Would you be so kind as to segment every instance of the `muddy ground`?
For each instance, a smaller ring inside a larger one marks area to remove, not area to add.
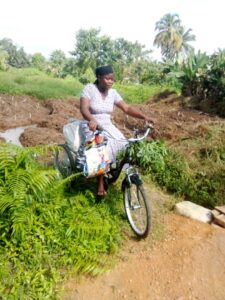
[[[165,215],[162,220],[165,231],[165,238],[153,244],[151,236],[144,241],[136,241],[132,236],[128,237],[120,254],[116,266],[109,273],[93,278],[82,278],[79,282],[75,279],[71,279],[66,285],[63,300],[118,300],[123,299],[156,300],[184,300],[188,299],[225,300],[225,230],[195,221],[171,213]],[[78,99],[40,101],[28,96],[15,96],[0,94],[0,132],[21,126],[36,124],[38,127],[26,129],[20,139],[22,145],[27,146],[62,143],[64,141],[62,131],[63,126],[71,118],[81,119]],[[155,119],[156,127],[154,138],[163,137],[169,143],[175,143],[179,140],[191,137],[194,132],[204,130],[204,125],[215,122],[225,122],[221,119],[191,108],[194,100],[167,93],[159,95],[144,104],[136,106],[147,114]],[[126,136],[130,136],[130,128],[143,125],[142,121],[137,121],[130,117],[126,117],[116,109],[112,117],[115,123]],[[166,196],[156,191],[150,193],[154,203],[166,201]]]
[[[81,119],[81,115],[79,111],[79,101],[76,99],[61,100],[57,99],[45,101],[40,101],[28,96],[16,96],[0,94],[0,132],[10,128],[14,128],[21,126],[36,124],[37,128],[27,128],[20,138],[22,145],[27,146],[32,146],[40,144],[57,144],[63,142],[63,135],[62,133],[63,125],[67,123],[70,118]],[[156,130],[155,137],[162,137],[172,143],[181,138],[189,138],[193,133],[193,125],[207,124],[209,122],[215,122],[221,120],[217,117],[208,115],[200,111],[194,110],[188,107],[192,104],[193,99],[178,97],[173,94],[168,93],[166,94],[161,94],[141,105],[135,105],[142,111],[156,120]],[[116,109],[113,115],[113,119],[115,123],[126,136],[131,135],[130,131],[134,126],[143,125],[141,120],[138,121],[131,117],[125,116],[121,111]]]

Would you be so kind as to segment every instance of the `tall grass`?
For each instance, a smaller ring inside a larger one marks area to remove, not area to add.
[[[35,69],[12,69],[6,72],[0,72],[0,93],[15,94],[20,95],[24,94],[29,95],[36,97],[40,99],[59,98],[64,98],[73,96],[75,97],[79,96],[83,86],[77,79],[73,78],[68,78],[64,79],[54,78],[42,72]]]

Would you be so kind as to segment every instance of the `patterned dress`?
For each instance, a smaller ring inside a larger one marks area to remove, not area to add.
[[[103,128],[108,139],[108,149],[111,162],[115,161],[117,155],[119,151],[123,149],[127,143],[126,141],[120,141],[117,139],[125,139],[124,135],[120,131],[119,129],[115,127],[111,120],[111,114],[113,111],[115,103],[116,105],[120,101],[122,101],[122,98],[116,90],[111,88],[108,92],[107,96],[103,98],[102,94],[100,92],[95,84],[87,84],[84,88],[80,96],[90,100],[90,111],[99,125]]]

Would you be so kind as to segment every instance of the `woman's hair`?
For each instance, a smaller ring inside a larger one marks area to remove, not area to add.
[[[113,73],[113,69],[111,65],[109,65],[105,66],[97,67],[95,71],[96,77],[101,76],[102,76],[106,75],[111,74]]]

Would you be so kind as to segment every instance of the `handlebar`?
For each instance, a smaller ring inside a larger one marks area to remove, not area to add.
[[[115,138],[111,133],[104,131],[107,133],[106,136],[110,137],[118,141],[132,143],[143,140],[148,136],[149,132],[153,130],[154,129],[154,125],[152,124],[146,124],[144,127],[146,128],[145,133],[140,137],[134,137],[127,139],[121,139]],[[136,128],[135,131],[137,132]]]
[[[154,129],[154,128],[153,124],[147,124],[144,126],[146,129],[146,130],[144,134],[140,137],[130,138],[129,137],[128,142],[134,142],[144,140],[148,135],[150,131]]]

